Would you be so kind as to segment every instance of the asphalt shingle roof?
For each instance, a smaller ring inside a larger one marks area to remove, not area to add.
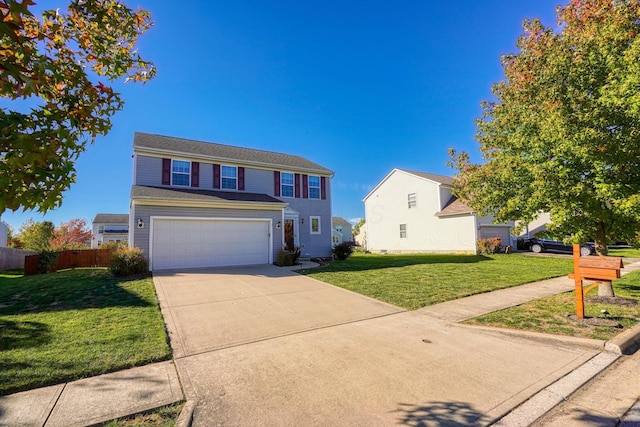
[[[443,184],[449,185],[453,185],[453,178],[451,177],[440,175],[428,173],[414,171],[402,169],[399,170],[424,178]]]
[[[136,199],[188,200],[203,201],[223,201],[273,203],[283,204],[284,203],[280,200],[265,194],[241,192],[234,192],[210,190],[202,190],[186,188],[143,186],[133,185],[131,192],[131,198]]]
[[[341,217],[332,217],[332,225],[335,226],[339,225],[352,227],[352,224],[351,224]]]
[[[442,210],[435,215],[439,217],[443,216],[463,214],[469,214],[474,213],[474,210],[465,204],[455,196],[452,196]]]
[[[129,220],[129,214],[112,214],[98,213],[94,219],[92,223],[118,224],[128,224]]]
[[[333,174],[332,171],[318,164],[299,156],[227,145],[152,134],[136,132],[134,138],[134,148],[145,148],[205,157],[221,161],[237,161],[260,165],[289,168],[300,170],[306,170],[329,175]]]

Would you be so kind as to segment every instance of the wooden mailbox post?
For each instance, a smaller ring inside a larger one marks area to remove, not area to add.
[[[584,319],[584,297],[590,290],[604,282],[610,282],[620,277],[620,269],[623,268],[622,257],[616,257],[603,256],[593,257],[580,257],[580,244],[573,244],[574,264],[574,273],[569,275],[575,282],[576,304],[576,314],[578,318]],[[591,284],[585,288],[583,286],[583,280],[595,281],[595,283]]]

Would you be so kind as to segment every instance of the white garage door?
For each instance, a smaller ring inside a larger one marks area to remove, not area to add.
[[[152,243],[151,262],[153,270],[183,268],[261,264],[269,263],[269,221],[262,220],[256,221],[209,219],[172,219],[154,218],[152,228]]]

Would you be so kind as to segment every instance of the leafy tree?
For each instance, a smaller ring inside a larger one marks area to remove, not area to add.
[[[364,226],[365,222],[365,218],[361,218],[354,226],[353,229],[353,235],[356,236],[360,234],[360,229]]]
[[[483,115],[477,122],[477,136],[485,163],[474,164],[467,153],[450,150],[451,162],[458,170],[455,179],[455,193],[482,214],[493,213],[496,221],[521,220],[526,224],[541,212],[550,212],[553,223],[547,228],[550,235],[578,242],[595,239],[597,253],[607,255],[607,242],[615,238],[634,242],[640,227],[640,0],[573,0],[557,10],[558,30],[543,26],[539,20],[524,21],[524,32],[517,42],[518,53],[502,56],[505,80],[493,85],[495,100],[482,103]]]
[[[89,247],[91,242],[91,231],[87,226],[86,220],[79,218],[74,218],[65,223],[61,223],[54,231],[50,244],[53,249],[76,249]]]
[[[36,222],[30,218],[20,227],[18,238],[22,243],[24,249],[39,251],[49,250],[51,247],[50,242],[54,234],[54,226],[52,222],[48,221]]]
[[[76,175],[74,164],[80,154],[100,135],[106,135],[111,127],[110,117],[123,107],[123,101],[118,93],[100,81],[101,76],[111,82],[124,77],[126,81],[146,81],[156,74],[152,64],[141,59],[135,51],[136,39],[151,26],[149,13],[142,10],[133,11],[118,0],[72,0],[65,14],[56,10],[43,11],[41,20],[37,19],[30,9],[35,3],[30,0],[0,0],[0,96],[14,100],[24,99],[29,102],[15,102],[13,106],[28,105],[33,106],[26,112],[0,107],[0,213],[7,209],[16,210],[21,207],[45,212],[61,204],[63,192],[75,181]]]

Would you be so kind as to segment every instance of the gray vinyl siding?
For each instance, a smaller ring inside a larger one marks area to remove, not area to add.
[[[162,183],[162,159],[158,157],[153,157],[140,155],[136,155],[136,180],[135,185],[156,186],[160,186]]]
[[[272,196],[274,195],[274,172],[271,170],[266,170],[250,168],[245,168],[245,191],[249,192],[265,194]]]
[[[304,219],[304,224],[299,224],[299,240],[303,256],[307,255],[311,257],[327,257],[331,256],[332,241],[332,223],[331,225],[332,216],[330,179],[327,179],[327,200],[314,199],[292,198],[279,198],[289,204],[289,207],[299,213],[299,220]],[[311,234],[311,216],[319,216],[321,225],[320,227],[321,235]]]
[[[272,234],[273,232],[273,252],[274,260],[279,250],[282,248],[282,229],[279,230],[275,229],[276,224],[282,220],[282,211],[262,210],[234,209],[183,207],[153,206],[139,205],[135,204],[131,213],[135,219],[133,229],[133,240],[132,245],[141,249],[146,256],[149,257],[150,216],[187,217],[210,218],[249,218],[272,219],[273,223]],[[142,219],[145,227],[141,229],[137,227],[138,218]]]
[[[150,216],[164,216],[244,218],[273,218],[274,232],[273,244],[275,257],[283,245],[282,229],[277,231],[274,225],[283,220],[281,211],[271,211],[236,209],[217,209],[186,207],[165,207],[136,205],[131,213],[134,222],[132,244],[141,249],[148,255]],[[288,203],[290,207],[299,213],[299,220],[304,219],[304,224],[299,224],[299,231],[298,236],[302,254],[311,257],[327,257],[331,255],[332,239],[331,177],[326,177],[326,200],[279,197],[283,202]],[[142,155],[137,154],[136,159],[136,185],[147,186],[162,186],[162,158]],[[274,170],[261,169],[245,167],[245,192],[264,194],[274,197]],[[206,190],[213,190],[213,163],[200,162],[199,183],[199,189]],[[311,216],[319,216],[321,220],[321,235],[314,235],[310,234]],[[146,226],[142,229],[137,228],[137,218],[142,218]],[[221,163],[232,165],[234,163]]]

